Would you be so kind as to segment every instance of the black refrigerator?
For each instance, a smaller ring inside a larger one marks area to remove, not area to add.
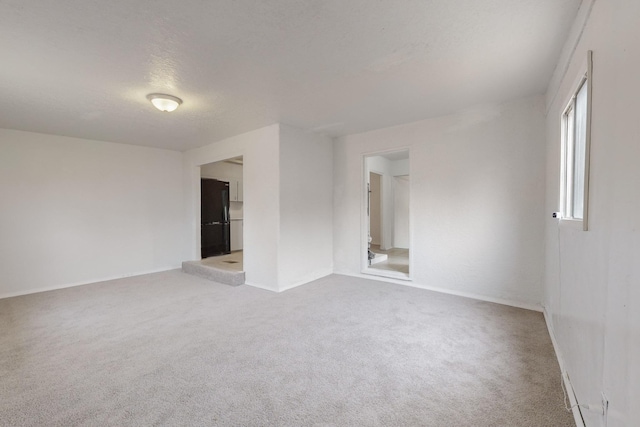
[[[229,183],[212,179],[203,179],[201,181],[201,257],[204,258],[216,255],[230,254],[230,231],[229,208]]]

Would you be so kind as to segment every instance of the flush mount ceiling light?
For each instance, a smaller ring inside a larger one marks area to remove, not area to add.
[[[147,95],[147,99],[159,110],[162,111],[171,112],[175,110],[178,106],[182,104],[182,99],[170,95],[164,94],[155,93]]]

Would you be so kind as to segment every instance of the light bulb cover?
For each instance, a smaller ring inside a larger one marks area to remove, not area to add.
[[[171,112],[177,109],[182,103],[181,99],[171,95],[156,93],[147,95],[147,98],[158,110],[162,111]]]

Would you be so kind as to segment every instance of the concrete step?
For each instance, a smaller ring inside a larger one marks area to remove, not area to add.
[[[182,264],[182,271],[186,273],[194,275],[216,282],[233,286],[238,286],[245,283],[245,275],[244,271],[238,271],[226,270],[206,265],[201,261],[184,261]]]

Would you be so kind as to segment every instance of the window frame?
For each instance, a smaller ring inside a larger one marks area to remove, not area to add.
[[[559,203],[560,213],[560,221],[581,223],[584,231],[588,230],[589,183],[590,161],[592,93],[592,51],[588,51],[587,58],[586,70],[581,74],[572,86],[571,96],[566,103],[561,115],[561,162],[560,197]],[[573,211],[575,182],[574,184],[575,164],[576,130],[575,125],[576,99],[585,85],[587,90],[584,159],[584,174],[583,179],[584,185],[582,218],[576,218]]]

